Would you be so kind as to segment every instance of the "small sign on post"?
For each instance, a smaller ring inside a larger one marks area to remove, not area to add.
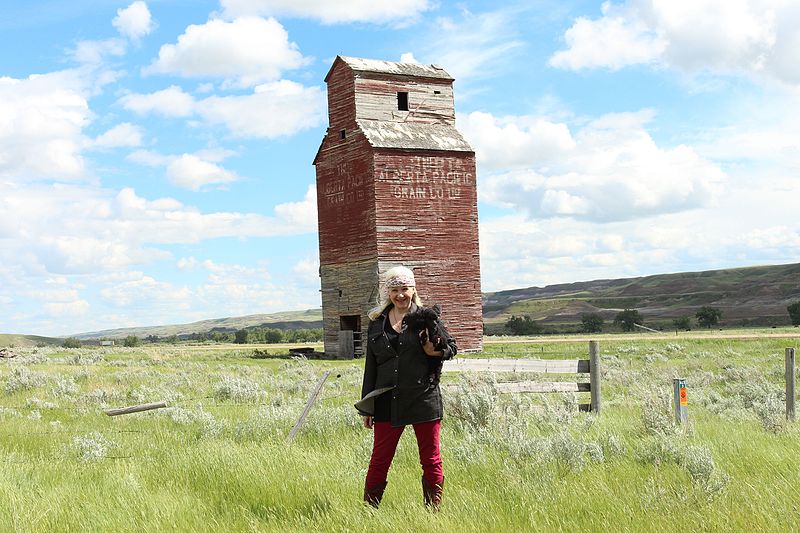
[[[685,380],[677,378],[673,379],[674,397],[674,409],[677,424],[683,424],[688,423],[688,398]]]

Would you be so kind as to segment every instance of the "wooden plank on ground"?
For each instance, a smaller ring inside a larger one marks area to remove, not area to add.
[[[290,431],[288,438],[289,440],[293,440],[305,420],[313,405],[320,395],[325,382],[332,372],[330,369],[324,373],[315,386],[307,402],[303,411]]]
[[[151,410],[163,408],[167,407],[166,402],[158,402],[138,405],[134,406],[119,408],[109,409],[104,412],[109,416],[116,416]]]
[[[518,372],[541,373],[589,373],[589,360],[561,360],[505,359],[470,359],[461,358],[443,362],[443,372]]]

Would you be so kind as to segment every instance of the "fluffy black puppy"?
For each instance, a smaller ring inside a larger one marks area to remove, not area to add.
[[[441,314],[441,309],[440,305],[436,304],[431,307],[418,307],[416,311],[406,314],[403,319],[403,324],[413,331],[422,331],[421,342],[424,343],[430,339],[436,350],[442,350],[444,346],[444,340],[440,330],[438,321]]]
[[[414,312],[405,315],[403,321],[404,325],[414,331],[420,331],[420,341],[424,344],[429,338],[437,351],[442,350],[446,347],[446,341],[439,326],[439,318],[441,314],[441,306],[437,304],[431,307],[420,307]],[[442,358],[436,357],[428,357],[429,383],[433,386],[437,385],[440,380],[443,363]]]

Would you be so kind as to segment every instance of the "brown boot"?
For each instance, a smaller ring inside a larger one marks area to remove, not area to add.
[[[368,504],[377,509],[380,503],[385,489],[388,483],[386,482],[381,483],[369,490],[365,481],[364,494],[364,502]]]
[[[442,479],[441,483],[432,485],[422,476],[422,482],[424,501],[425,505],[435,511],[438,511],[442,498],[444,479]]]

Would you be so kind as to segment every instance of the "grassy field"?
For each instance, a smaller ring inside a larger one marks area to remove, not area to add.
[[[784,349],[800,345],[797,328],[724,334],[600,336],[604,411],[598,416],[576,411],[577,395],[498,395],[492,377],[446,375],[444,381],[458,385],[446,395],[446,418],[442,436],[446,481],[444,505],[437,515],[423,509],[415,442],[410,431],[402,438],[382,507],[376,511],[360,504],[371,439],[352,407],[360,388],[362,361],[311,361],[278,356],[286,350],[274,347],[276,358],[252,359],[253,347],[164,346],[135,348],[16,348],[17,358],[0,360],[0,531],[223,531],[660,531],[674,529],[685,531],[785,531],[800,522],[799,423],[786,423],[784,415]],[[487,342],[484,356],[560,358],[586,357],[586,338],[564,337]],[[690,425],[676,428],[671,413],[672,378],[687,379]],[[321,396],[295,441],[286,438],[317,380],[327,370],[333,370]],[[115,417],[105,416],[104,409],[165,400],[169,408]]]

